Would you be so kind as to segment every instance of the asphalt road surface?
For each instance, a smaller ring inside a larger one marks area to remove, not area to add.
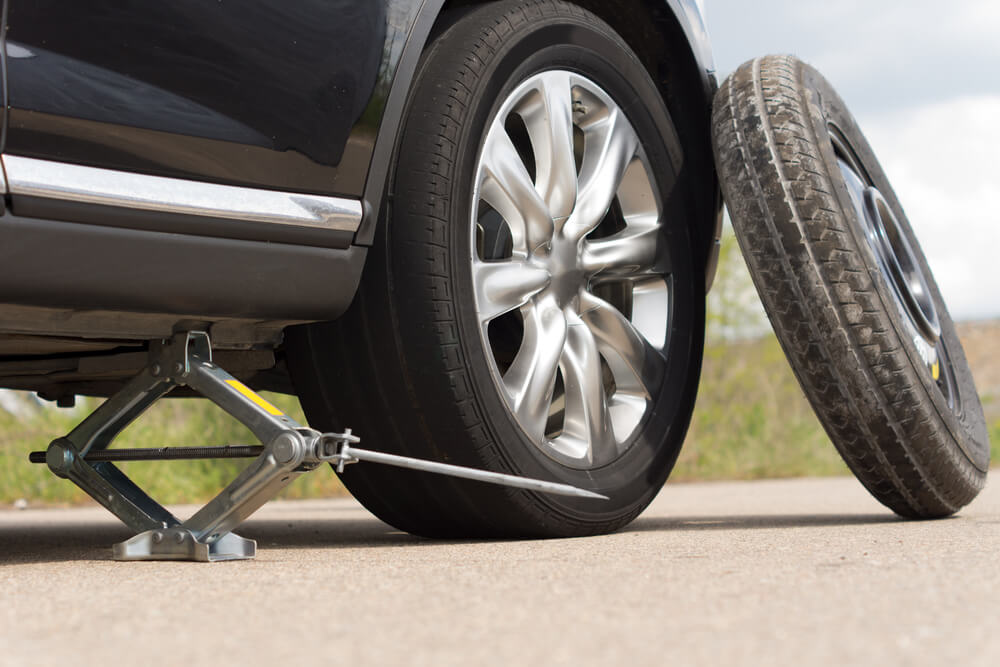
[[[259,541],[257,560],[216,564],[112,562],[110,545],[130,534],[100,509],[1,511],[0,516],[0,665],[88,664],[195,665],[425,664],[430,665],[524,664],[681,665],[769,664],[1000,665],[1000,492],[995,484],[956,518],[926,522],[899,521],[851,479],[668,485],[648,511],[628,528],[614,535],[574,540],[437,543],[410,537],[378,522],[351,500],[270,503],[239,532]]]

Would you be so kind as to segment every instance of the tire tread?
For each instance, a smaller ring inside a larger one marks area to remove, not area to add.
[[[723,84],[716,97],[713,115],[716,157],[738,241],[776,333],[802,387],[828,434],[855,475],[876,498],[904,517],[932,517],[949,515],[970,501],[982,487],[985,475],[963,456],[941,419],[934,413],[914,368],[909,362],[837,203],[809,116],[809,99],[803,83],[803,64],[789,56],[771,56],[746,63]]]
[[[575,5],[559,0],[527,0],[491,3],[471,10],[439,35],[424,53],[399,143],[402,147],[384,211],[393,224],[380,224],[356,300],[342,319],[319,327],[305,327],[292,335],[290,360],[303,406],[315,428],[342,428],[348,417],[356,432],[385,451],[515,474],[522,474],[491,429],[475,387],[456,303],[460,303],[450,248],[451,192],[470,109],[480,102],[473,91],[510,35],[543,19],[573,21],[600,32],[627,51],[627,45],[599,18]],[[626,511],[578,517],[563,511],[543,494],[427,474],[385,468],[370,472],[346,468],[343,481],[362,504],[386,522],[408,532],[431,537],[558,537],[608,533],[635,519],[658,489]],[[419,390],[427,377],[446,378],[447,389],[434,394],[435,406]],[[343,380],[320,377],[317,367],[327,374],[334,359]],[[411,299],[385,298],[396,292],[409,294]]]

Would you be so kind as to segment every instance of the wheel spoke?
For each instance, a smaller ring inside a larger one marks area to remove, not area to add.
[[[548,242],[552,235],[552,221],[545,201],[540,197],[522,160],[504,127],[498,124],[490,130],[483,149],[482,164],[484,176],[480,189],[480,197],[494,208],[507,222],[512,234],[514,248],[523,255]]]
[[[606,118],[588,129],[584,154],[579,177],[580,185],[576,205],[566,227],[566,234],[574,238],[581,238],[595,228],[605,216],[628,168],[638,149],[638,140],[629,122],[619,109],[614,109]]]
[[[551,279],[548,272],[522,261],[512,260],[489,262],[474,260],[472,267],[472,276],[476,291],[476,306],[480,322],[485,324],[499,316],[523,305],[533,296],[549,284]]]
[[[669,272],[668,259],[664,250],[660,227],[652,227],[635,230],[627,228],[612,236],[597,240],[585,240],[580,265],[589,277],[599,274],[617,277],[626,277],[654,273],[660,274]]]
[[[569,449],[570,444],[567,440],[586,445],[577,448],[577,455],[585,458],[587,463],[592,465],[613,457],[617,450],[608,410],[608,401],[604,390],[602,369],[597,345],[593,335],[578,317],[568,328],[566,345],[560,365],[563,375],[565,391],[565,413],[563,433],[557,440],[563,440],[563,443],[554,443],[557,447],[562,444],[564,449]]]
[[[648,398],[656,393],[660,386],[665,372],[665,359],[663,353],[652,345],[621,312],[605,301],[585,291],[581,296],[581,318],[595,338],[598,347],[610,367],[615,380],[617,391],[641,396]]]
[[[539,96],[527,99],[518,109],[528,131],[534,153],[536,166],[536,187],[544,200],[553,219],[560,219],[569,216],[575,204],[577,193],[577,177],[573,138],[572,95],[569,73],[554,71],[539,75]]]
[[[590,470],[608,465],[636,443],[635,435],[658,400],[666,374],[666,350],[671,308],[671,257],[657,177],[626,114],[600,86],[576,71],[545,70],[526,78],[502,101],[487,133],[477,170],[477,209],[474,213],[471,252],[476,313],[490,368],[511,414],[526,437],[544,454],[572,469]],[[591,286],[615,305],[592,295]]]
[[[534,305],[524,309],[524,333],[521,347],[511,365],[503,377],[504,385],[513,404],[513,411],[528,435],[537,442],[542,442],[560,359],[566,341],[567,329],[564,314],[553,304],[546,302],[540,305]]]

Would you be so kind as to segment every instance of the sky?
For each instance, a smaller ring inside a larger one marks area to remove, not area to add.
[[[814,66],[831,82],[852,111],[876,152],[912,224],[954,320],[1000,318],[1000,2],[993,0],[703,0],[720,82],[745,60],[769,53],[791,53]]]

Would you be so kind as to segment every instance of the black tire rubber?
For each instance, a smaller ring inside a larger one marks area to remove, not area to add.
[[[696,270],[684,189],[672,187],[678,179],[681,147],[663,100],[643,66],[620,37],[596,16],[568,3],[551,0],[494,3],[468,11],[436,38],[422,58],[398,149],[386,207],[389,212],[370,251],[358,295],[348,312],[338,321],[289,330],[287,349],[291,374],[311,425],[326,431],[351,426],[372,449],[530,477],[559,481],[609,495],[610,502],[556,496],[369,464],[348,467],[341,476],[347,488],[376,516],[405,531],[431,537],[541,537],[586,535],[612,531],[631,521],[657,494],[677,458],[693,410],[702,353],[704,330],[704,279]],[[517,427],[492,379],[475,318],[469,258],[471,190],[480,142],[499,103],[521,80],[554,66],[582,72],[605,88],[628,113],[658,177],[672,249],[673,301],[667,365],[661,398],[634,444],[621,458],[598,470],[573,470],[542,454]]]
[[[806,395],[832,441],[852,471],[873,496],[900,515],[915,518],[943,517],[969,503],[984,485],[989,463],[989,442],[981,405],[952,321],[905,215],[867,141],[836,92],[816,70],[790,56],[771,56],[744,63],[722,86],[714,99],[713,130],[716,161],[733,225],[753,279],[779,340]],[[838,132],[897,217],[928,284],[940,318],[942,344],[948,352],[959,398],[952,408],[904,328],[905,323],[853,205],[831,141],[831,132]]]

